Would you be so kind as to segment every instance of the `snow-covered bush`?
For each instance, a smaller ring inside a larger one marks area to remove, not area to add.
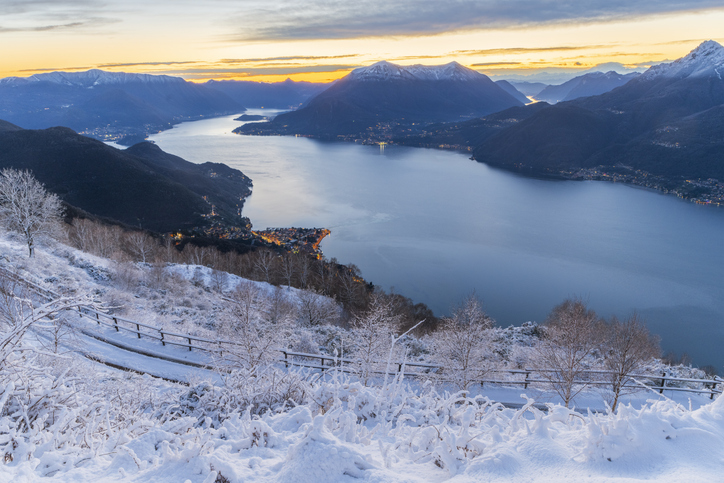
[[[469,296],[461,306],[456,309],[451,317],[443,319],[442,326],[434,336],[434,357],[436,362],[443,367],[438,376],[445,382],[450,383],[459,390],[468,390],[473,384],[481,382],[492,371],[498,366],[493,349],[493,321],[483,312],[481,303],[475,296]]]

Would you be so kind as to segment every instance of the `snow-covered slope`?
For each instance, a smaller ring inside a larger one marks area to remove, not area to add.
[[[641,76],[640,80],[653,80],[657,78],[674,78],[678,79],[687,78],[713,77],[722,80],[722,74],[724,74],[724,47],[716,41],[710,40],[701,44],[687,55],[671,63],[662,64],[652,67]]]
[[[436,81],[453,80],[458,81],[479,80],[486,77],[484,75],[463,66],[456,62],[451,62],[445,65],[429,66],[418,64],[407,66],[401,66],[385,61],[381,61],[370,66],[356,69],[349,74],[349,79],[360,81],[386,81],[395,79],[404,80],[413,80]]]

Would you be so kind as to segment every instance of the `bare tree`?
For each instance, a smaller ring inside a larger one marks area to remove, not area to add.
[[[287,287],[292,287],[292,282],[296,274],[296,265],[294,257],[291,253],[285,253],[281,258],[281,262],[280,267],[281,275],[283,279],[286,283]]]
[[[210,277],[210,281],[212,289],[219,293],[223,293],[227,284],[228,276],[227,272],[215,269],[212,269]]]
[[[434,334],[435,340],[435,357],[443,367],[441,375],[444,380],[453,384],[460,390],[467,391],[472,384],[482,381],[490,371],[495,368],[492,346],[492,334],[493,320],[484,313],[480,300],[472,294],[453,313],[451,317],[443,319],[441,330]]]
[[[296,256],[297,271],[300,284],[300,288],[305,289],[307,288],[311,274],[312,264],[309,256],[304,254]]]
[[[120,251],[120,242],[123,232],[119,227],[105,225],[85,219],[75,219],[68,235],[71,243],[80,250],[106,258],[117,258]]]
[[[158,245],[154,239],[145,233],[136,230],[135,232],[127,233],[124,238],[125,244],[124,243],[125,248],[135,260],[145,263],[153,258],[154,254],[158,251]]]
[[[30,258],[34,253],[36,241],[57,231],[62,213],[62,208],[59,198],[54,194],[48,193],[40,182],[35,179],[29,171],[19,171],[11,169],[4,169],[0,174],[0,219],[7,229],[21,234],[28,247]]]
[[[632,375],[643,371],[648,363],[660,355],[661,350],[658,337],[652,335],[638,315],[634,313],[631,317],[622,322],[614,316],[608,326],[607,336],[604,345],[604,365],[610,372],[612,395],[611,410],[616,411],[620,396],[626,394],[629,389],[628,383],[632,381]]]
[[[287,326],[280,324],[269,324],[262,320],[259,314],[262,307],[261,295],[256,285],[250,282],[242,282],[232,294],[232,301],[229,306],[232,315],[229,323],[220,329],[221,335],[232,343],[225,348],[222,363],[235,368],[240,367],[251,372],[255,372],[277,359],[278,355],[276,349],[283,345],[289,331]]]
[[[580,299],[569,299],[554,308],[549,315],[543,328],[543,338],[537,345],[535,351],[537,364],[541,370],[541,375],[562,399],[567,408],[575,396],[586,387],[585,381],[590,360],[599,348],[604,330],[603,323],[594,311],[588,309],[585,303]]]
[[[298,292],[299,302],[298,321],[301,326],[315,326],[328,324],[336,321],[339,317],[339,309],[335,302],[324,295],[323,295],[310,290]]]
[[[24,336],[31,327],[45,321],[50,321],[51,329],[56,327],[55,322],[59,322],[64,312],[70,309],[76,309],[82,305],[92,305],[81,297],[73,298],[60,297],[43,304],[35,305],[23,285],[0,272],[0,370],[4,367],[13,353],[17,350]],[[54,335],[61,336],[61,331]],[[56,344],[60,339],[55,339]]]
[[[266,249],[261,249],[254,252],[254,266],[261,280],[271,284],[272,281],[272,277],[275,265],[276,255],[273,251]]]
[[[399,323],[399,316],[395,314],[391,302],[382,296],[375,294],[371,298],[368,310],[364,313],[354,318],[350,335],[352,345],[354,365],[361,382],[367,386],[374,374],[386,370],[386,365]]]
[[[271,324],[281,324],[291,323],[296,317],[297,313],[297,309],[294,303],[288,298],[286,290],[280,287],[275,287],[271,296],[267,298],[264,310],[264,320]]]

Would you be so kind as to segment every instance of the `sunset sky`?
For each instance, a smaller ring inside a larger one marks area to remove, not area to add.
[[[453,60],[489,75],[507,77],[546,73],[569,75],[612,61],[633,69],[680,57],[706,39],[724,41],[724,7],[721,0],[589,0],[571,1],[549,0],[363,0],[207,0],[203,2],[183,0],[152,1],[126,0],[0,0],[0,77],[23,76],[55,70],[78,71],[97,67],[105,70],[177,75],[190,80],[235,79],[278,81],[290,77],[296,80],[330,81],[346,74],[349,70],[384,59],[401,64],[443,64]]]

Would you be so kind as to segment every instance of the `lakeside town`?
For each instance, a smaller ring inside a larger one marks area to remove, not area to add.
[[[662,176],[657,176],[642,170],[624,166],[599,166],[595,168],[584,168],[577,170],[561,171],[561,175],[566,179],[591,180],[598,180],[620,182],[643,187],[660,191],[700,204],[715,205],[720,206],[724,204],[724,184],[715,178],[701,179],[683,179],[678,182]]]

